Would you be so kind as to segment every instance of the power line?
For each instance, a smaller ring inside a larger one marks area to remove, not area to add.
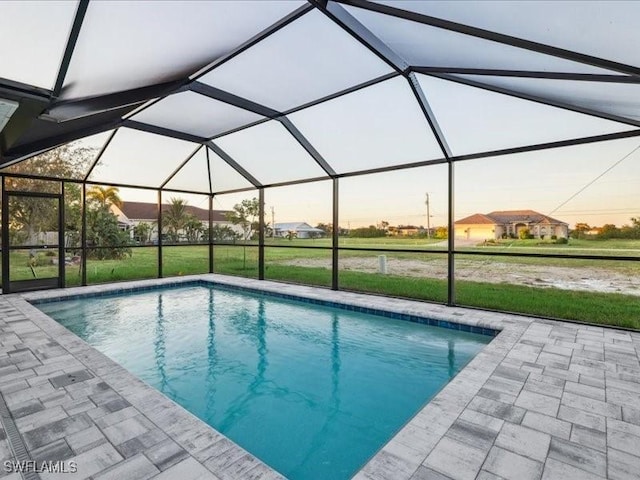
[[[597,181],[620,164],[621,163],[632,155],[637,151],[640,150],[640,144],[630,152],[625,155],[589,182],[582,187],[554,209],[547,215],[551,215],[557,211],[591,186]]]

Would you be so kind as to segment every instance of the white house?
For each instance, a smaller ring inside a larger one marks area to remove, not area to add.
[[[324,236],[325,232],[321,229],[315,228],[304,222],[290,222],[288,223],[275,223],[275,227],[274,236],[283,238],[288,236],[290,232],[296,236],[296,238],[315,238]]]

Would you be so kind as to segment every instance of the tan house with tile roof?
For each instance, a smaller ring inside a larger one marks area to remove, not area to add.
[[[568,238],[568,224],[561,221],[532,210],[513,210],[511,211],[496,211],[486,214],[478,213],[456,221],[455,226],[455,237],[460,239],[479,240],[497,239],[511,236],[518,237],[521,231],[526,229],[536,238],[549,238],[554,235],[559,238]]]
[[[120,207],[113,205],[111,207],[112,212],[118,217],[119,224],[123,230],[130,231],[133,239],[133,228],[142,222],[153,225],[151,239],[154,242],[157,238],[157,230],[156,226],[157,218],[157,203],[124,201]],[[185,211],[200,220],[205,228],[209,226],[209,213],[208,209],[187,205]],[[235,230],[237,229],[232,223],[228,221],[226,215],[230,211],[220,210],[213,210],[212,215],[212,225],[226,225]],[[169,204],[162,204],[162,212],[170,208]]]

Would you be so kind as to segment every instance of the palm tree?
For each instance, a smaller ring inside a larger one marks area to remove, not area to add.
[[[116,187],[110,187],[92,186],[87,192],[87,198],[93,200],[99,204],[100,206],[107,207],[114,205],[118,207],[122,207],[123,202],[119,195],[119,189]]]
[[[163,213],[163,225],[166,229],[171,241],[176,242],[179,240],[179,231],[183,230],[189,219],[189,215],[187,212],[187,203],[185,200],[177,198],[171,198],[168,207]]]

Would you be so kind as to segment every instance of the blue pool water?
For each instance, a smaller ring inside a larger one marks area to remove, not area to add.
[[[111,297],[94,297],[40,304],[39,308],[108,356],[224,434],[290,479],[348,479],[489,341],[491,337],[246,292],[203,286],[193,286],[163,290],[138,292]]]

